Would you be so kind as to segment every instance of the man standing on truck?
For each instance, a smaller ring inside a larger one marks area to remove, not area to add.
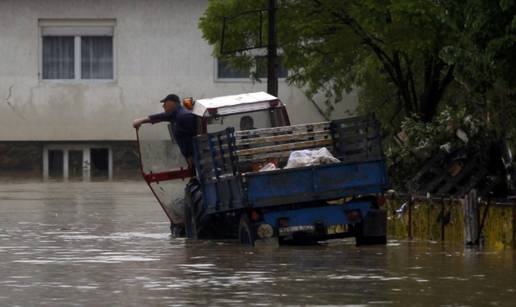
[[[150,115],[147,117],[138,118],[133,121],[133,127],[137,129],[143,124],[148,123],[152,124],[166,121],[170,122],[172,133],[179,147],[182,154],[187,161],[190,168],[193,168],[193,162],[192,158],[193,154],[193,139],[197,134],[197,125],[196,116],[189,110],[181,106],[180,99],[176,94],[169,94],[160,101],[165,112]]]

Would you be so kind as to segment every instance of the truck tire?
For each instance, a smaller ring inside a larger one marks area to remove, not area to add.
[[[191,218],[190,205],[185,201],[184,210],[184,217],[185,237],[188,238],[193,238],[192,229],[192,223]],[[187,198],[185,194],[185,199]]]
[[[356,245],[358,246],[371,245],[386,245],[387,241],[387,240],[386,236],[356,236]]]
[[[243,213],[241,216],[238,229],[238,237],[241,244],[247,245],[254,246],[255,241],[256,239],[256,235],[254,231],[251,223],[246,213]]]
[[[185,229],[186,237],[194,239],[200,238],[199,237],[201,230],[199,223],[202,212],[202,194],[200,186],[196,179],[191,179],[189,183],[186,185],[185,192],[184,216],[185,224]]]
[[[170,227],[171,235],[176,238],[183,237],[185,237],[185,226],[183,225],[178,225],[171,223]]]
[[[387,217],[387,213],[385,209],[370,209],[366,217],[359,223],[354,226],[354,232],[357,246],[364,245],[384,245],[387,243],[386,230]]]

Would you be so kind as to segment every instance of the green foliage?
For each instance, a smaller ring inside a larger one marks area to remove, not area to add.
[[[390,114],[398,118],[417,112],[425,122],[431,120],[435,114],[441,98],[453,79],[453,68],[438,57],[442,48],[456,39],[448,24],[436,17],[442,14],[442,8],[433,1],[423,0],[402,0],[380,1],[375,0],[345,1],[321,0],[281,0],[278,9],[278,42],[283,54],[284,64],[290,71],[289,82],[303,88],[308,96],[323,94],[330,109],[342,99],[344,93],[360,88],[360,99],[365,108],[379,104],[375,101],[381,95],[369,95],[381,89],[385,91],[380,99]],[[234,67],[248,69],[256,66],[250,52],[241,52],[230,54],[220,54],[223,16],[237,16],[246,11],[266,8],[266,1],[236,0],[211,0],[199,24],[205,39],[214,46],[214,56],[227,58]],[[259,37],[259,14],[247,14],[227,20],[224,38],[224,49],[238,49],[255,46],[267,40],[267,21],[262,24],[262,38]],[[263,20],[268,20],[265,12]],[[385,118],[384,125],[390,121]]]
[[[483,148],[488,148],[490,142],[496,138],[494,133],[486,123],[485,121],[468,113],[465,107],[452,108],[450,107],[444,107],[442,111],[431,122],[423,123],[417,116],[407,117],[401,124],[401,131],[398,135],[399,144],[392,144],[387,146],[386,155],[388,159],[391,177],[395,184],[401,185],[409,179],[413,177],[416,172],[440,151],[452,152],[466,147],[471,151],[479,151]],[[461,139],[461,136],[466,136],[466,139]]]
[[[513,122],[516,115],[516,109],[514,105],[516,98],[516,55],[516,1],[510,0],[493,1],[481,0],[470,0],[466,1],[447,1],[442,4],[447,13],[442,17],[454,30],[461,34],[456,42],[446,47],[440,55],[448,64],[457,66],[455,76],[460,83],[468,98],[470,111],[487,114],[493,128],[497,129],[500,135],[507,135],[514,137],[516,126]]]
[[[461,146],[460,140],[456,137],[457,129],[462,129],[471,139],[469,146],[479,146],[506,136],[516,138],[516,26],[516,0],[353,0],[345,1],[323,0],[278,0],[278,22],[277,33],[284,66],[290,70],[289,82],[305,90],[308,96],[323,94],[329,111],[342,100],[344,93],[357,91],[359,99],[358,113],[375,113],[387,133],[395,134],[402,130],[409,136],[401,146],[389,141],[385,142],[393,176],[401,180],[410,178],[421,165],[444,144],[451,142],[451,146]],[[265,9],[268,1],[262,0],[211,0],[199,23],[205,39],[214,47],[214,55],[226,59],[236,68],[256,70],[254,52],[220,53],[224,16],[235,16],[247,11]],[[265,11],[261,28],[259,14],[246,14],[228,20],[224,40],[224,48],[228,50],[257,46],[261,42],[267,43],[267,15]]]
[[[213,55],[219,58],[222,58],[230,63],[233,67],[247,71],[251,68],[257,66],[254,62],[254,57],[247,53],[236,53],[229,56],[221,53],[222,32],[222,28],[224,17],[241,15],[237,17],[227,21],[224,38],[224,50],[231,50],[240,49],[252,46],[258,46],[263,37],[260,37],[260,15],[255,13],[240,15],[243,12],[251,11],[262,8],[266,6],[267,1],[263,0],[246,1],[236,0],[210,0],[208,7],[203,16],[200,18],[199,25],[203,33],[203,38],[207,40],[209,44],[213,45]],[[267,24],[263,23],[262,33],[267,33],[266,28]],[[266,42],[266,39],[262,41]]]

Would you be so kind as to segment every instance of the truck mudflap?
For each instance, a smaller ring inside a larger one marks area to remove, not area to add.
[[[361,222],[356,225],[354,230],[356,239],[356,245],[386,244],[387,222],[387,210],[383,209],[371,209],[365,216]]]
[[[366,237],[385,236],[387,229],[387,210],[383,209],[371,209],[365,217],[363,221],[362,235]]]
[[[164,124],[157,124],[153,125],[142,125],[136,132],[138,144],[141,172],[143,177],[146,182],[172,224],[179,225],[184,224],[184,192],[188,179],[193,173],[181,153],[177,144]]]

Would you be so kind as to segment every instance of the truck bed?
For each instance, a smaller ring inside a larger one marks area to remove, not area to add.
[[[384,158],[381,150],[380,137],[377,123],[370,115],[336,121],[292,126],[240,131],[236,132],[231,128],[218,132],[196,137],[194,144],[196,153],[194,157],[199,179],[202,183],[205,212],[216,212],[241,209],[248,207],[261,207],[282,205],[294,203],[336,199],[348,196],[381,192],[388,185]],[[342,162],[329,164],[286,169],[282,169],[292,151],[297,150],[319,148],[324,146]],[[260,166],[273,160],[281,169],[263,172],[256,171],[256,165]]]

